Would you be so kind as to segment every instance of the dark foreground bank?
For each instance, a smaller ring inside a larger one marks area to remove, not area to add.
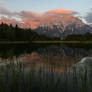
[[[35,67],[35,65],[31,65],[30,67],[31,68],[27,70],[24,63],[20,63],[19,59],[14,65],[13,61],[9,64],[5,66],[0,66],[0,92],[91,92],[92,88],[91,82],[92,84],[92,79],[91,74],[92,74],[91,70],[90,73],[86,68],[84,69],[80,69],[74,68],[71,70],[67,70],[67,65],[66,67],[65,65],[66,69],[64,72],[57,72],[51,69],[47,69],[47,66],[41,67]]]

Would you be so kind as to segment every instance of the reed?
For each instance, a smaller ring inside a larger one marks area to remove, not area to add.
[[[12,60],[11,63],[5,66],[1,66],[0,69],[0,92],[90,92],[90,89],[92,89],[92,86],[91,88],[90,84],[91,84],[88,79],[91,79],[91,77],[90,77],[87,69],[80,69],[82,70],[74,68],[72,69],[74,70],[67,70],[67,64],[66,67],[65,65],[66,69],[64,72],[57,72],[53,69],[47,69],[48,66],[46,65],[42,67],[36,67],[33,65],[29,66],[32,67],[28,70],[26,70],[23,63],[18,60],[16,63],[12,63],[14,62]],[[88,87],[90,86],[90,88]]]

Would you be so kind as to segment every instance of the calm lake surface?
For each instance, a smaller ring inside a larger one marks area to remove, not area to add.
[[[3,44],[5,45],[0,45],[0,64],[1,68],[2,66],[6,67],[10,62],[14,62],[19,61],[23,63],[25,71],[29,72],[28,71],[33,68],[35,72],[34,77],[35,75],[35,84],[41,82],[41,86],[42,85],[44,84],[44,88],[43,86],[42,90],[46,89],[45,90],[40,92],[92,92],[92,68],[91,70],[92,61],[91,56],[92,58],[92,45],[90,44],[50,44],[52,45],[44,44],[30,44],[12,45],[7,45]],[[49,90],[49,86],[51,86],[53,84],[52,88],[50,90],[54,89],[52,90],[54,91],[47,91]],[[81,62],[83,58],[84,60],[85,61]],[[40,88],[36,85],[38,89]],[[46,83],[48,84],[46,87]],[[87,63],[84,62],[88,61],[87,62]],[[46,80],[45,82],[43,81]],[[48,81],[49,83],[46,82]],[[0,72],[2,72],[1,70]]]
[[[60,66],[64,65],[68,65],[70,66],[75,64],[79,62],[85,57],[92,57],[92,45],[90,44],[65,44],[67,45],[63,44],[53,44],[55,45],[51,44],[52,45],[44,44],[29,44],[13,45],[9,45],[3,44],[5,45],[0,45],[0,62],[8,62],[12,60],[21,59],[25,62],[35,63],[36,65],[36,63],[40,64],[49,65],[47,66],[53,65],[51,66],[58,65]]]

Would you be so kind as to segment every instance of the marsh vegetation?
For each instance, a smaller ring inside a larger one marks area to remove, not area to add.
[[[91,92],[92,88],[92,75],[91,64],[90,66],[82,65],[84,66],[76,65],[78,62],[85,57],[92,57],[92,52],[91,45],[77,45],[79,47],[76,47],[76,45],[72,45],[67,44],[67,45],[62,44],[58,45],[36,45],[38,44],[31,45],[33,44],[27,45],[19,44],[21,45],[16,45],[12,44],[14,45],[0,45],[0,92]]]

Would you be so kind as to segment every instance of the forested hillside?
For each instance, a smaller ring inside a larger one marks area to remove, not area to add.
[[[10,25],[9,25],[2,23],[0,26],[0,41],[37,41],[42,40],[40,41],[49,40],[61,40],[58,38],[51,38],[45,35],[39,35],[35,32],[33,31],[35,30],[29,29],[23,29],[18,27],[18,26],[17,24],[14,28],[11,23]]]

